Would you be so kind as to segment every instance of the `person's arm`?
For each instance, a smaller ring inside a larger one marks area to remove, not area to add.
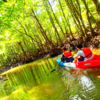
[[[64,53],[62,53],[62,57],[60,61],[61,63],[63,56],[64,58]]]
[[[76,55],[74,62],[77,62],[78,61],[78,57]]]
[[[75,62],[77,62],[79,55],[80,57],[80,52],[78,51],[75,57]]]
[[[64,57],[64,53],[63,52],[62,57]]]

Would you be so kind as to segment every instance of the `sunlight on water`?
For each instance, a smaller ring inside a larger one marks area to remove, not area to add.
[[[93,82],[88,78],[90,77],[82,76],[81,79],[81,83],[83,87],[83,89],[86,88],[88,88],[93,85]],[[95,87],[94,86],[94,88],[95,88]]]
[[[57,65],[56,59],[62,56],[60,54],[58,57],[45,59],[45,60],[42,59],[38,61],[28,64],[21,66],[19,66],[8,71],[3,73],[2,75],[7,75],[5,76],[8,80],[0,82],[1,83],[3,83],[0,86],[0,100],[95,100],[99,100],[100,90],[100,84],[99,86],[100,80],[100,71],[96,69],[89,70],[89,69],[82,72],[81,70],[68,70],[63,67],[59,66],[56,70],[55,68]],[[93,54],[100,54],[100,50],[98,49],[94,49],[93,52]],[[71,53],[73,54],[71,55],[76,55],[76,51]],[[53,70],[55,71],[52,71]]]

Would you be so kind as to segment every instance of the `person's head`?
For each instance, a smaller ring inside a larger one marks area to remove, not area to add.
[[[78,44],[77,46],[78,50],[82,49],[82,44]]]
[[[67,48],[65,46],[63,49],[63,52],[67,50]]]

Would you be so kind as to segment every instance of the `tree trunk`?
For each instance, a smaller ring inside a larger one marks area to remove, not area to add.
[[[98,15],[100,16],[100,4],[99,0],[93,0],[94,4],[95,4]]]
[[[28,57],[25,51],[24,50],[23,46],[22,46],[21,42],[18,42],[18,43],[22,50],[25,57],[28,59]]]
[[[32,17],[34,17],[36,19],[39,29],[42,34],[44,38],[48,44],[53,46],[53,44],[49,39],[46,34],[46,30],[45,32],[37,17],[35,14],[34,10],[33,9],[31,10],[33,14]]]
[[[60,0],[57,1],[59,2],[63,15],[65,20],[67,24],[68,25],[67,20],[64,13]],[[69,37],[71,40],[70,36]],[[69,27],[70,26],[68,26],[68,27]],[[70,30],[70,29],[69,28],[69,30]],[[66,32],[67,34],[67,31]],[[73,37],[72,36],[72,38],[73,38]]]
[[[92,28],[92,27],[89,16],[89,10],[85,0],[82,0],[84,4],[86,9],[86,13],[89,25],[90,30],[91,32],[92,37],[94,32]]]
[[[28,35],[27,31],[21,23],[22,22],[20,22],[16,19],[19,23],[23,29],[24,31],[25,32],[21,32],[19,29],[18,31],[26,35],[31,38],[32,41],[35,48],[36,53],[37,51],[36,47],[33,41],[34,40],[36,42],[34,38],[32,36]]]
[[[98,19],[96,23],[97,28],[100,28],[100,4],[99,0],[93,0],[94,4],[95,4],[96,10],[98,14]]]
[[[40,45],[42,50],[44,50],[44,47],[40,38],[38,35],[35,35],[36,38],[38,38],[39,42]]]
[[[67,19],[67,24],[69,28],[70,32],[70,36],[72,37],[72,40],[75,39],[72,32],[69,21],[69,19]]]
[[[72,4],[72,3],[68,1],[70,0],[65,0],[67,5],[70,10],[70,11],[75,18],[79,25],[80,29],[82,33],[82,36],[85,36],[84,32],[82,28],[81,23],[79,19],[79,17],[76,12],[74,8],[73,9]]]
[[[82,24],[84,30],[84,34],[87,35],[87,31],[85,27],[85,25],[81,14],[81,8],[80,8],[80,5],[78,0],[75,1],[77,2],[77,6],[75,7],[74,5],[73,2],[72,2],[72,5],[74,8],[73,8],[79,17]],[[78,9],[75,8],[78,7]],[[71,0],[72,1],[72,0]]]
[[[43,1],[44,3],[44,5],[46,9],[50,19],[52,25],[55,30],[55,32],[57,35],[60,41],[61,44],[62,42],[62,41],[60,37],[57,29],[52,18],[51,14],[48,9],[47,6],[48,8],[47,2]]]
[[[65,34],[57,18],[55,14],[49,1],[50,0],[48,0],[48,4],[49,4],[52,12],[56,21],[62,32],[65,37]]]

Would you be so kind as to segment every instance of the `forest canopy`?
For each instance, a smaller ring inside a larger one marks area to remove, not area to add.
[[[0,0],[0,45],[0,66],[2,66],[8,64],[12,62],[14,63],[25,60],[29,59],[31,56],[34,57],[40,52],[38,51],[45,52],[47,51],[45,50],[50,50],[54,48],[56,46],[61,44],[66,40],[67,42],[68,38],[72,40],[76,37],[87,37],[87,32],[90,31],[92,36],[96,35],[94,29],[96,26],[99,30],[100,26],[100,0]]]

